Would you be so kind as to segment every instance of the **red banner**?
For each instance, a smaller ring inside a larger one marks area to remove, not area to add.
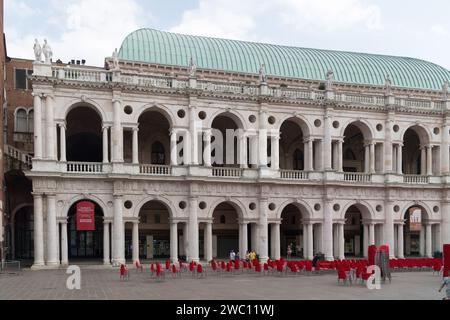
[[[77,205],[77,231],[94,231],[95,229],[95,206],[92,202],[86,201],[82,201],[84,202],[79,202]]]

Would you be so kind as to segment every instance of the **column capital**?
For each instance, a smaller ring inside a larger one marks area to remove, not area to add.
[[[135,132],[139,132],[139,124],[136,125],[138,126],[132,127],[132,131]]]
[[[44,93],[43,92],[42,97],[48,99],[46,98],[54,99],[54,94],[52,93]]]
[[[40,197],[41,198],[45,195],[42,193],[32,192],[32,196],[35,198],[39,198]]]
[[[102,125],[102,131],[103,131],[107,130],[111,128],[111,125]]]
[[[121,194],[114,194],[113,196],[114,200],[122,200],[123,199],[123,195]]]
[[[68,217],[58,217],[57,220],[57,222],[63,224],[67,224],[68,222]]]
[[[111,224],[113,222],[113,218],[105,218],[104,216],[103,222],[104,226],[106,224]]]
[[[113,105],[115,103],[120,103],[121,105],[122,102],[123,101],[117,98],[113,98],[112,101]]]
[[[56,198],[56,194],[54,193],[45,193],[45,196],[48,198]]]

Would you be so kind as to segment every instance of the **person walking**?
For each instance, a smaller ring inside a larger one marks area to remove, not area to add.
[[[444,278],[443,282],[439,290],[440,293],[445,286],[446,288],[446,297],[442,299],[445,300],[450,300],[450,279],[449,277],[445,277],[447,278]]]

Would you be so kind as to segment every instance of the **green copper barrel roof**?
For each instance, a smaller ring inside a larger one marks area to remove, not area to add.
[[[390,75],[392,85],[398,87],[423,89],[440,90],[445,81],[450,81],[450,72],[441,66],[425,61],[412,58],[304,48],[231,40],[178,34],[150,29],[139,29],[126,37],[122,44],[119,54],[119,59],[124,60],[165,65],[188,67],[190,58],[194,58],[198,68],[235,72],[257,74],[261,65],[265,64],[266,75],[324,81],[328,70],[332,69],[334,73],[334,81],[344,83],[374,85],[385,85],[386,75]]]

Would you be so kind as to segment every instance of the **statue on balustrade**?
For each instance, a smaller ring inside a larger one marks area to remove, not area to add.
[[[385,90],[386,96],[391,96],[392,94],[392,82],[390,78],[390,74],[386,75],[385,84]]]
[[[52,49],[51,48],[47,42],[46,38],[44,41],[44,44],[42,48],[42,51],[44,55],[45,59],[45,63],[47,64],[51,64],[53,55]]]
[[[192,78],[196,76],[197,68],[197,66],[195,62],[194,58],[191,57],[190,59],[189,66],[189,76]]]
[[[35,62],[39,63],[40,62],[42,61],[42,50],[41,46],[38,41],[39,40],[35,39],[34,48],[33,46],[35,57]]]
[[[265,83],[267,82],[267,78],[265,68],[265,64],[262,64],[259,71],[259,79],[261,83]]]
[[[332,69],[330,69],[327,71],[326,78],[326,90],[331,90],[333,86],[334,77],[334,73]]]
[[[114,70],[118,70],[120,69],[119,65],[118,50],[117,48],[116,48],[113,53],[112,57],[113,61],[113,68]]]

